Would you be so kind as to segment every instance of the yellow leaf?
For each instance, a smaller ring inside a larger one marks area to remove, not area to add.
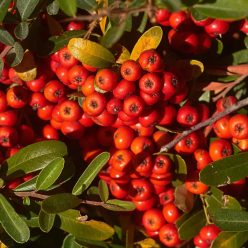
[[[0,248],[8,248],[5,244],[0,241]]]
[[[127,48],[121,45],[120,45],[116,48],[118,49],[118,53],[119,55],[117,57],[116,63],[121,64],[123,63],[130,58],[130,53]]]
[[[115,62],[115,60],[114,56],[108,49],[97,43],[86,39],[80,38],[73,38],[68,42],[68,47],[73,56],[80,61],[85,64],[99,68],[103,68],[112,66]]]
[[[204,66],[202,62],[197,60],[190,60],[190,64],[192,67],[193,74],[192,72],[193,78],[196,78],[200,76],[204,71]]]
[[[163,34],[162,28],[159,26],[154,26],[145,32],[139,39],[135,45],[131,53],[130,59],[135,60],[137,60],[142,52],[146,50],[152,49],[156,49],[160,43],[162,38]]]
[[[17,74],[20,79],[26,82],[35,79],[37,75],[37,67],[34,60],[33,54],[28,50],[26,50],[24,54],[24,56],[22,62],[15,67],[14,68]]]
[[[105,31],[107,20],[107,16],[106,16],[102,18],[99,24],[100,26],[100,28],[103,34],[105,33]]]
[[[135,243],[136,244],[140,246],[142,248],[160,248],[160,246],[155,240],[150,238],[147,238],[143,240]]]

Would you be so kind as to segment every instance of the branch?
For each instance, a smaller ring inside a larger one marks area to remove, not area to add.
[[[245,74],[243,75],[238,78],[233,82],[228,84],[228,85],[225,90],[221,92],[221,93],[214,97],[213,98],[213,102],[215,102],[219,99],[226,96],[227,93],[237,85],[243,81],[247,76],[248,78],[248,74]]]
[[[211,125],[218,120],[223,117],[243,107],[248,105],[248,97],[240,101],[221,112],[220,112],[206,120],[206,121],[199,123],[194,126],[193,126],[188,130],[183,131],[183,132],[173,140],[167,144],[161,147],[160,152],[167,152],[177,144],[177,143],[190,134],[206,126]]]

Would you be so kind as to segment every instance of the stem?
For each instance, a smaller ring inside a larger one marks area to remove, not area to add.
[[[173,140],[167,144],[161,147],[160,152],[167,152],[177,144],[177,143],[190,134],[204,127],[211,125],[218,120],[227,115],[247,105],[248,105],[248,97],[240,101],[221,112],[220,112],[206,120],[206,121],[199,123],[189,129],[184,131],[180,134]]]
[[[200,196],[202,203],[204,212],[207,222],[207,224],[211,224],[211,223],[207,210],[206,203],[204,197],[205,196],[201,194]]]
[[[12,47],[10,46],[6,46],[0,54],[0,58],[6,57],[4,56],[9,52]]]
[[[243,75],[238,78],[233,82],[228,84],[227,88],[218,95],[213,98],[214,103],[215,102],[219,99],[226,96],[227,93],[237,85],[243,81],[248,75],[248,74],[245,74]]]

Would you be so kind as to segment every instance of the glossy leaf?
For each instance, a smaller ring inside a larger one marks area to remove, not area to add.
[[[215,211],[211,211],[210,215],[213,221],[221,230],[226,231],[234,231],[232,232],[239,231],[248,231],[248,212],[240,210],[219,208],[214,210]]]
[[[119,47],[118,45],[119,55],[116,61],[117,64],[121,64],[130,58],[130,53],[126,47],[120,45]]]
[[[75,236],[75,237],[81,239],[79,238],[94,240],[105,240],[111,237],[114,233],[114,229],[110,226],[105,223],[99,221],[91,220],[89,221],[81,220],[82,216],[80,216],[80,212],[76,210],[68,210],[66,211],[58,214],[60,218],[60,229],[61,229]]]
[[[82,37],[85,33],[87,31],[83,30],[74,30],[72,31],[67,31],[62,34],[63,35],[57,36],[53,36],[48,39],[43,46],[42,51],[40,51],[40,55],[43,56],[48,55],[54,53],[68,44],[69,40],[76,37]]]
[[[125,30],[127,23],[126,21],[121,22],[123,23],[118,23],[110,28],[108,30],[100,40],[101,45],[102,45],[107,48],[111,48],[115,43],[117,43],[122,36],[125,31]]]
[[[177,224],[179,235],[182,240],[187,240],[192,238],[197,235],[202,227],[206,224],[206,220],[205,215],[203,210],[198,211],[198,212],[191,214],[187,214],[187,216],[189,215],[189,217],[181,223],[180,222],[181,221],[180,219],[185,217],[183,216],[181,216],[177,222],[176,224]],[[180,223],[180,225],[178,224]]]
[[[155,3],[157,7],[162,8],[168,8],[169,10],[174,12],[175,11],[179,11],[181,9],[182,5],[181,1],[179,0],[156,0]]]
[[[204,183],[208,185],[215,186],[228,184],[243,178],[248,175],[248,152],[244,152],[246,153],[241,153],[230,156],[220,160],[218,160],[212,163],[208,166],[203,169],[200,173],[200,180]]]
[[[16,66],[21,63],[22,60],[24,55],[24,51],[22,46],[19,42],[15,42],[12,49],[9,51],[6,57],[7,61],[8,64],[12,67]]]
[[[184,212],[187,213],[191,211],[194,205],[195,199],[194,194],[193,194],[186,189],[185,184],[176,186],[174,196],[175,196],[175,200],[174,202],[177,207]]]
[[[141,21],[139,26],[137,30],[138,31],[141,33],[143,33],[144,32],[147,25],[148,19],[148,14],[146,13],[144,13]]]
[[[162,247],[153,239],[151,238],[147,238],[145,239],[135,243],[137,245],[141,248],[158,248]]]
[[[103,152],[94,158],[84,171],[83,173],[78,180],[73,188],[72,192],[74,195],[78,195],[82,194],[83,191],[87,189],[98,174],[104,166],[108,161],[110,157],[110,154],[107,152]]]
[[[1,23],[4,19],[8,11],[9,5],[11,2],[11,0],[2,0],[0,3],[0,21]]]
[[[73,208],[77,207],[81,202],[81,200],[77,197],[69,193],[59,193],[61,194],[56,194],[49,197],[42,202],[42,210],[49,214],[53,214],[62,212],[67,210]]]
[[[135,60],[137,60],[142,52],[146,50],[152,49],[156,49],[160,43],[162,38],[163,34],[162,28],[159,26],[154,26],[146,31],[139,39],[136,43],[131,53],[130,59]]]
[[[102,201],[105,202],[108,200],[109,196],[109,191],[108,186],[106,182],[102,180],[100,180],[98,186],[99,191],[99,195]]]
[[[75,238],[73,235],[69,234],[64,238],[63,243],[61,247],[62,248],[81,248],[82,246],[76,243]]]
[[[15,27],[14,31],[16,38],[21,39],[19,40],[23,40],[28,36],[29,32],[29,26],[27,22],[21,22]]]
[[[54,222],[55,218],[55,214],[49,214],[45,212],[42,210],[40,210],[39,215],[39,224],[40,228],[42,231],[47,233],[48,232],[52,229]]]
[[[65,0],[57,0],[59,4],[60,8],[66,15],[70,16],[74,16],[76,15],[77,7],[77,1],[75,0],[69,0],[71,1]]]
[[[15,192],[30,191],[35,190],[36,186],[36,182],[38,175],[36,176],[31,179],[27,181],[22,183],[15,188],[14,190]]]
[[[23,58],[20,64],[19,64],[14,68],[19,78],[24,81],[27,82],[35,79],[37,75],[37,66],[35,62],[33,54],[28,50],[26,50],[23,56]]]
[[[7,170],[6,175],[10,177],[17,177],[23,175],[23,173],[28,173],[39,170],[47,166],[54,158],[60,157],[67,155],[67,147],[63,142],[59,141],[42,141],[27,146],[23,148],[17,153],[11,157],[7,159],[3,166],[2,170]]]
[[[5,231],[7,232],[10,237],[18,243],[24,243],[28,241],[30,236],[30,232],[28,227],[24,220],[16,213],[14,209],[5,197],[1,194],[0,195],[0,210],[1,208],[0,215],[0,222]]]
[[[42,169],[37,179],[36,184],[36,189],[39,190],[45,190],[51,186],[58,178],[62,172],[62,169],[63,171],[65,161],[64,158],[58,157],[60,158],[56,158],[50,162],[47,166]]]
[[[232,54],[222,57],[219,62],[222,64],[227,65],[231,65],[229,64],[236,65],[241,64],[248,63],[248,49],[242,49],[244,50],[240,50],[232,53]]]
[[[13,46],[15,42],[15,41],[11,34],[6,30],[2,28],[0,28],[0,42],[6,45]]]
[[[30,16],[39,2],[39,0],[17,0],[16,6],[18,11],[19,11],[20,16],[23,21],[27,20]]]
[[[213,242],[211,246],[211,248],[228,248],[226,247],[238,248],[242,247],[243,244],[247,241],[248,241],[248,233],[247,231],[245,232],[221,232]]]
[[[90,12],[97,9],[98,7],[98,5],[96,1],[94,0],[77,0],[77,7],[79,8],[87,11]]]
[[[57,15],[59,11],[59,4],[57,0],[54,0],[53,2],[48,5],[47,6],[47,13],[50,15]]]
[[[104,208],[114,211],[133,211],[135,209],[135,205],[131,202],[130,201],[126,201],[115,199],[112,199],[108,200],[104,206]]]
[[[113,55],[108,49],[97,43],[92,41],[81,38],[72,38],[69,42],[68,47],[73,56],[77,59],[83,63],[99,68],[109,67],[115,63],[115,59]]]
[[[245,18],[248,14],[248,2],[245,0],[228,1],[224,0],[217,0],[212,2],[206,1],[201,3],[194,6],[200,13],[209,17],[223,19],[231,20],[236,19],[234,20]]]

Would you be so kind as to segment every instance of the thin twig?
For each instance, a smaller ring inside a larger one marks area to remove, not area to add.
[[[204,195],[200,195],[200,198],[202,202],[204,213],[206,218],[207,224],[211,224],[211,223],[207,210],[206,201],[205,203]]]
[[[248,97],[240,101],[221,112],[211,117],[205,121],[197,124],[189,129],[184,131],[180,134],[173,140],[167,144],[161,147],[160,152],[167,152],[177,144],[177,143],[190,134],[200,129],[209,125],[211,125],[218,120],[223,117],[243,107],[248,105]]]
[[[248,75],[248,74],[244,74],[246,75],[243,75],[239,77],[233,82],[228,84],[227,88],[219,94],[217,96],[213,97],[213,102],[215,102],[221,98],[226,96],[227,93],[237,85],[243,81]]]
[[[6,46],[0,54],[0,58],[6,57],[4,56],[9,52],[12,47],[10,46]]]

